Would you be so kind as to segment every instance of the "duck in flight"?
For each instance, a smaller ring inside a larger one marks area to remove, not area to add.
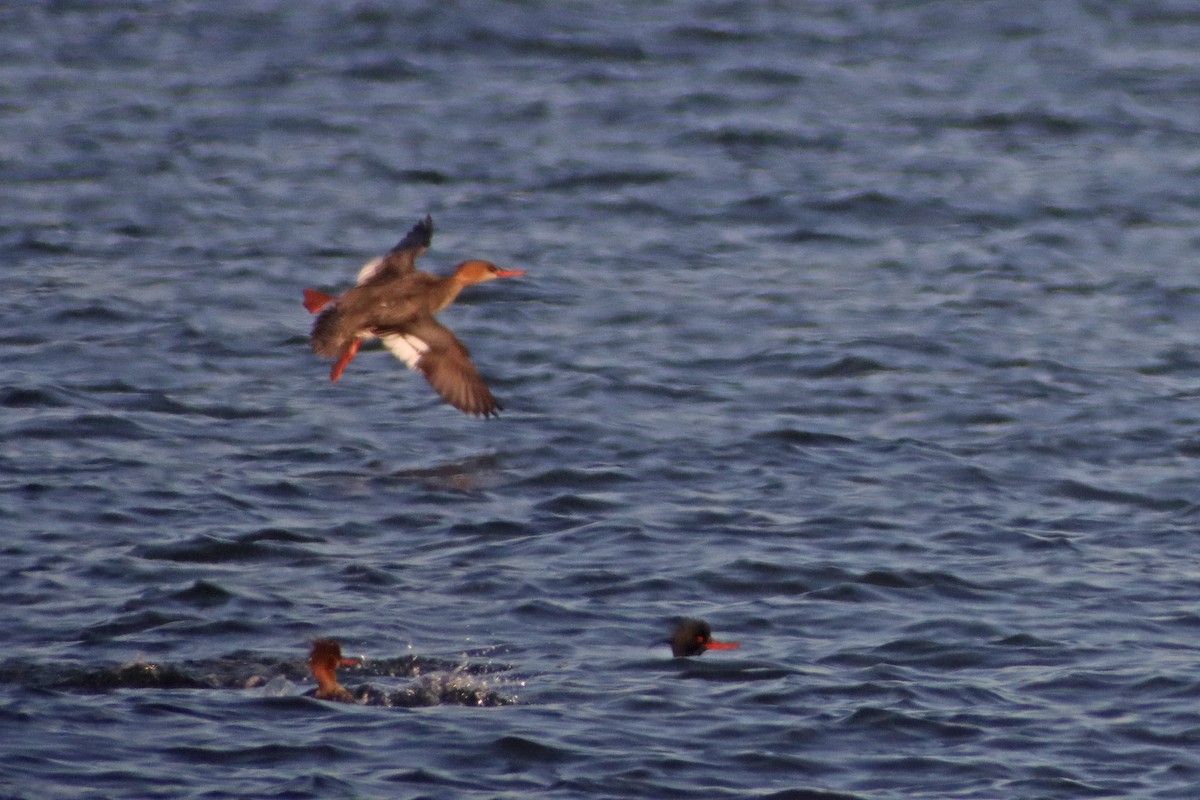
[[[356,285],[336,298],[311,289],[304,289],[304,306],[312,313],[319,313],[312,328],[310,343],[316,355],[336,359],[329,376],[336,382],[365,340],[376,337],[411,369],[420,371],[443,399],[466,414],[495,417],[502,408],[478,373],[465,346],[433,316],[451,304],[467,285],[524,274],[524,270],[504,270],[485,260],[468,260],[458,264],[450,275],[442,277],[415,269],[415,261],[430,245],[433,231],[432,218],[426,215],[388,254],[367,263],[359,272]]]

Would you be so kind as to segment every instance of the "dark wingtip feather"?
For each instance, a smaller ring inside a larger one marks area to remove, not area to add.
[[[499,412],[503,410],[503,406],[498,402],[493,399],[490,405],[485,402],[480,404],[473,408],[462,408],[466,413],[486,419],[491,418],[497,418],[500,416]]]
[[[432,215],[427,214],[425,218],[418,221],[410,231],[392,248],[393,252],[417,248],[424,249],[430,246],[433,233]]]

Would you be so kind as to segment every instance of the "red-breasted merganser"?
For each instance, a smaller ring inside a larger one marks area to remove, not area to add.
[[[354,695],[337,681],[336,671],[339,666],[353,666],[359,664],[356,659],[342,657],[339,643],[331,639],[322,639],[314,641],[308,661],[310,670],[318,685],[314,696],[319,699],[350,703],[355,703]]]
[[[426,216],[386,255],[368,262],[360,271],[355,286],[336,298],[310,289],[304,289],[304,305],[311,313],[321,312],[312,327],[311,346],[316,355],[337,358],[329,377],[336,382],[365,339],[376,337],[412,369],[421,371],[440,396],[463,413],[494,417],[501,408],[471,362],[468,351],[455,336],[435,319],[434,314],[452,303],[462,289],[471,284],[524,274],[524,270],[504,270],[487,261],[470,260],[459,263],[450,276],[440,277],[415,269],[415,259],[429,247],[433,231],[431,216]]]
[[[736,642],[723,642],[713,640],[710,625],[702,620],[686,619],[679,624],[668,641],[671,645],[673,657],[684,657],[702,655],[707,649],[736,649],[741,645]]]

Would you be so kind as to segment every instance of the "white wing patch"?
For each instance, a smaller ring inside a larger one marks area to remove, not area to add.
[[[384,261],[384,257],[377,257],[367,262],[360,270],[356,280],[356,284],[362,284],[374,276],[378,272]]]
[[[416,370],[421,356],[429,350],[429,345],[423,340],[411,334],[388,334],[380,338],[382,342],[396,357],[405,362],[410,369]]]

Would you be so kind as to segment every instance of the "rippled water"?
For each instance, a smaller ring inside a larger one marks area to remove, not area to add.
[[[2,347],[0,620],[0,795],[16,797],[352,797],[1193,798],[1200,780],[1200,489],[1200,273],[1196,270],[1200,118],[1200,13],[1189,3],[726,2],[445,4],[115,3],[75,1],[0,8],[0,220]],[[479,256],[529,274],[472,289],[441,318],[461,336],[507,411],[496,421],[461,416],[384,351],[364,352],[336,385],[308,349],[302,287],[336,291],[428,211],[438,227],[425,269]],[[306,698],[305,648],[320,635],[367,659],[342,677],[374,702],[350,707]],[[741,649],[673,661],[662,639],[676,616],[701,616]]]

